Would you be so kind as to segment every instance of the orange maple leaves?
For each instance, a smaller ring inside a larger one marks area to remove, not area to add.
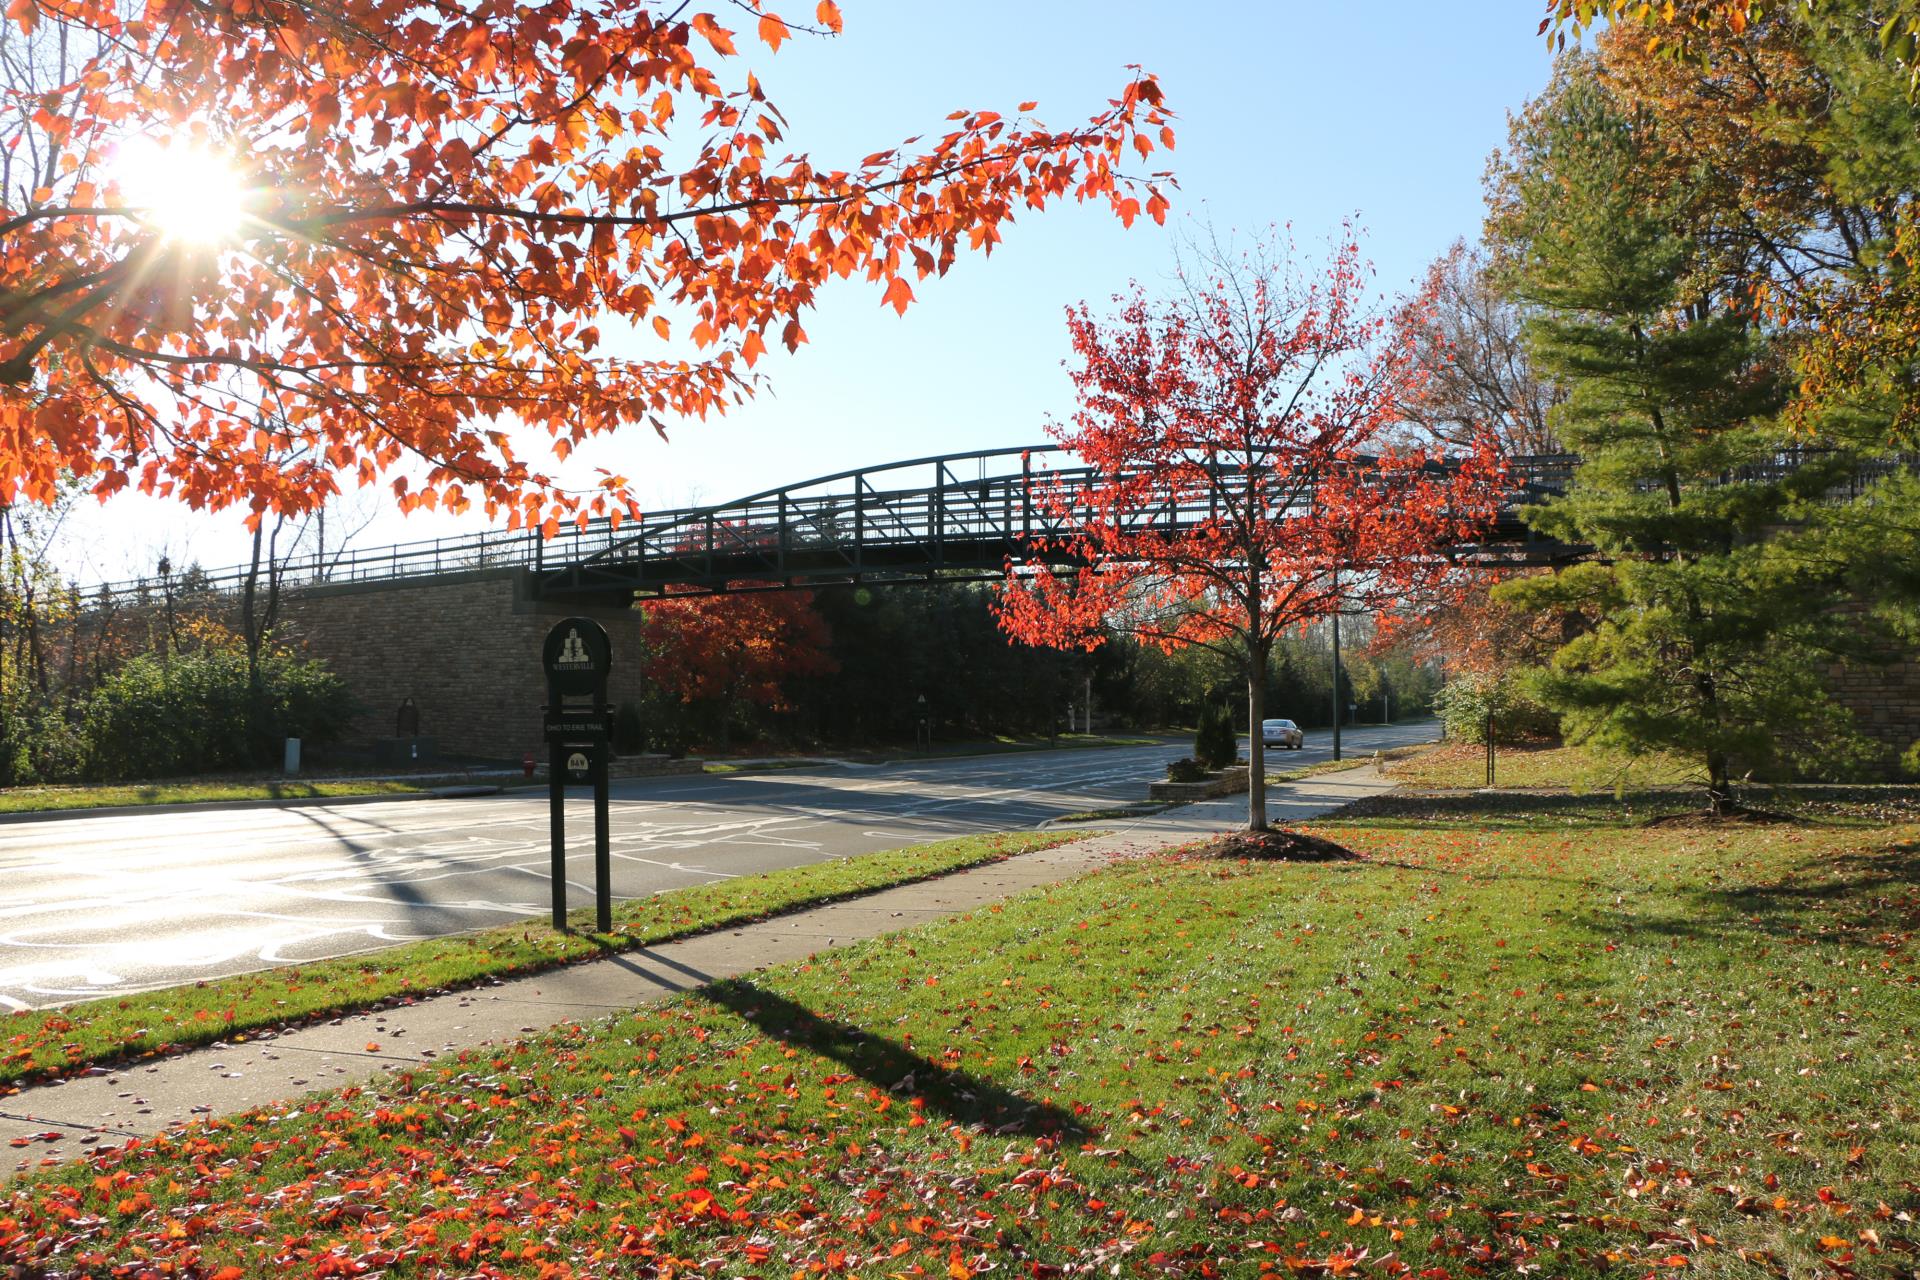
[[[828,651],[832,634],[813,604],[813,593],[762,589],[776,584],[735,583],[737,594],[662,599],[645,605],[643,628],[647,678],[686,703],[739,701],[776,710],[784,707],[783,682],[791,677],[830,674],[839,667]]]
[[[1065,199],[1104,201],[1123,221],[1166,213],[1161,174],[1133,175],[1126,167],[1173,143],[1158,83],[1141,72],[1089,122],[1063,131],[989,112],[964,113],[925,151],[885,150],[846,170],[778,151],[787,127],[750,72],[731,88],[705,59],[736,57],[735,36],[710,13],[680,17],[639,0],[563,0],[533,8],[504,0],[423,9],[404,0],[355,0],[324,8],[292,0],[158,0],[130,18],[109,0],[13,0],[16,25],[99,35],[99,52],[48,93],[36,128],[62,152],[63,168],[24,202],[8,191],[0,216],[0,497],[45,497],[64,471],[86,476],[101,495],[132,485],[207,507],[308,510],[348,483],[390,482],[401,507],[481,508],[515,526],[631,510],[623,477],[604,473],[591,493],[562,492],[540,456],[543,435],[559,457],[588,437],[722,411],[754,391],[753,365],[770,343],[803,344],[802,316],[829,280],[864,277],[899,311],[913,301],[911,279],[946,272],[961,251],[989,251],[1015,212]],[[195,246],[162,236],[119,186],[111,158],[120,139],[188,130],[233,159],[250,194],[243,228],[221,243]],[[769,49],[804,31],[838,32],[838,7],[822,0],[809,28],[750,5]],[[629,330],[678,344],[644,355]]]

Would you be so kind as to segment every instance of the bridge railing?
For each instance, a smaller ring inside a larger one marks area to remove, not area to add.
[[[949,547],[1065,532],[1036,495],[1035,482],[1085,483],[1092,475],[1057,446],[1038,445],[927,457],[833,474],[709,507],[653,512],[618,525],[604,517],[561,529],[550,539],[533,530],[483,530],[464,535],[297,556],[279,562],[276,573],[283,587],[388,581],[507,566],[584,582],[627,575],[647,561],[717,558],[752,553],[764,557],[766,571],[777,575],[791,553],[843,550],[852,563],[866,545],[925,546],[929,566],[938,566]],[[248,565],[109,581],[84,588],[83,595],[134,598],[172,590],[240,591],[250,574]],[[1512,459],[1515,488],[1538,493],[1563,490],[1578,460],[1566,454]],[[1184,509],[1184,518],[1198,518],[1198,508]]]
[[[566,554],[586,548],[556,547],[566,560],[547,580],[554,591],[613,589],[624,583],[656,589],[693,580],[783,578],[804,555],[806,571],[815,575],[841,567],[855,575],[877,565],[866,558],[875,549],[887,548],[886,567],[894,571],[959,567],[979,570],[1047,535],[1068,533],[1069,520],[1058,511],[1098,478],[1088,466],[1048,467],[1044,454],[1061,451],[1036,449],[969,455],[979,472],[957,477],[946,459],[921,460],[879,472],[856,471],[628,528],[602,550],[589,554]],[[1137,513],[1139,523],[1172,531],[1218,515],[1211,486],[1202,484]],[[1516,469],[1516,497],[1562,486],[1573,465],[1569,458],[1530,458]],[[898,477],[905,468],[932,467],[910,487],[881,488],[874,476]],[[999,474],[983,474],[992,463],[1019,465]]]
[[[539,560],[541,540],[535,530],[485,530],[473,534],[326,553],[306,553],[277,561],[274,571],[283,587],[374,581],[445,574],[473,569],[532,566]],[[254,570],[246,564],[208,570],[195,568],[107,582],[84,588],[87,595],[131,596],[159,590],[169,582],[186,589],[224,591],[240,590]],[[269,570],[264,560],[258,570],[263,579]]]

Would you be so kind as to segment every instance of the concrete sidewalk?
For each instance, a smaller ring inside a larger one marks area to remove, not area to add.
[[[241,1044],[216,1046],[40,1085],[0,1098],[0,1142],[28,1139],[28,1146],[12,1150],[15,1171],[208,1116],[234,1113],[307,1092],[364,1081],[385,1071],[421,1067],[473,1045],[538,1033],[558,1024],[605,1017],[712,982],[1001,901],[1018,893],[1080,876],[1121,858],[1142,855],[1245,824],[1245,799],[1235,796],[1112,824],[1101,836],[816,908],[517,979],[425,999],[405,1007],[343,1017],[279,1034],[260,1033]],[[1269,788],[1269,817],[1279,823],[1302,821],[1393,787],[1370,765]]]

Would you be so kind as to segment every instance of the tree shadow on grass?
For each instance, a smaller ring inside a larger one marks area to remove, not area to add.
[[[1920,843],[1904,842],[1870,853],[1854,853],[1808,858],[1774,881],[1728,888],[1682,887],[1670,897],[1650,899],[1646,910],[1589,911],[1576,919],[1595,936],[1645,935],[1688,942],[1724,943],[1757,936],[1788,944],[1823,944],[1885,952],[1890,940],[1920,931]]]
[[[1655,819],[1706,815],[1702,790],[1678,786],[1623,791],[1597,790],[1578,793],[1567,790],[1403,790],[1356,800],[1320,821],[1360,820],[1381,829],[1414,829],[1439,824],[1473,825],[1490,828],[1555,829],[1640,825]],[[1758,783],[1737,787],[1735,800],[1746,808],[1773,811],[1807,824],[1920,822],[1920,788],[1909,786],[1827,784],[1767,785]]]
[[[1422,829],[1438,824],[1466,824],[1494,828],[1567,828],[1633,825],[1651,817],[1686,812],[1701,807],[1694,793],[1673,791],[1631,792],[1617,797],[1609,792],[1493,792],[1396,792],[1359,799],[1319,821],[1360,820],[1379,829]]]
[[[1803,861],[1790,876],[1776,883],[1697,892],[1696,899],[1736,924],[1785,938],[1834,941],[1885,949],[1885,935],[1908,933],[1920,925],[1920,844],[1908,842],[1888,846],[1876,854],[1851,853]]]
[[[823,1018],[807,1008],[744,979],[728,979],[700,989],[697,995],[736,1014],[783,1044],[834,1060],[875,1087],[924,1101],[926,1107],[952,1121],[998,1133],[1076,1141],[1087,1136],[1087,1130],[1069,1112],[1044,1101],[1030,1099],[983,1078],[942,1067],[892,1041],[850,1024]]]

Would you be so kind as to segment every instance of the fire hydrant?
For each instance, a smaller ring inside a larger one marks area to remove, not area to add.
[[[534,775],[535,769],[535,757],[533,751],[529,750],[523,754],[522,764],[524,776],[530,780]]]

